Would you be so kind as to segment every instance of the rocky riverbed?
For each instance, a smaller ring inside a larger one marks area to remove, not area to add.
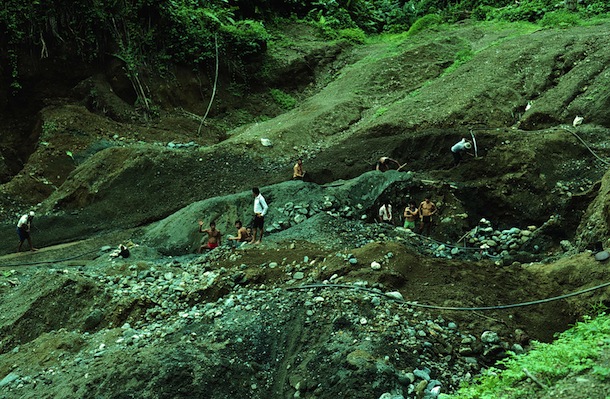
[[[254,265],[249,259],[251,250],[218,249],[202,255],[144,261],[151,251],[134,245],[130,259],[111,259],[107,252],[87,267],[46,268],[30,273],[12,272],[4,279],[5,302],[14,304],[12,312],[3,313],[2,373],[3,398],[35,398],[52,387],[54,392],[70,392],[77,397],[124,397],[130,393],[129,383],[147,376],[147,388],[139,391],[138,397],[158,397],[159,393],[178,395],[190,394],[213,398],[242,396],[257,397],[401,397],[435,398],[441,392],[449,392],[511,350],[520,352],[525,339],[523,331],[471,331],[450,318],[396,302],[404,296],[385,284],[350,278],[350,272],[360,270],[383,275],[394,255],[389,251],[377,262],[367,262],[359,256],[340,252],[304,255],[296,248],[286,250],[300,254]],[[80,306],[81,318],[69,314],[71,307],[65,289],[84,299]],[[54,280],[54,288],[47,292],[35,292],[41,280]],[[16,304],[28,298],[32,306],[23,315]],[[47,319],[31,326],[32,312],[38,312]],[[36,337],[30,332],[47,324],[46,331]],[[321,286],[310,288],[299,288],[314,283]],[[44,300],[44,309],[34,305]],[[59,323],[51,329],[48,321]]]

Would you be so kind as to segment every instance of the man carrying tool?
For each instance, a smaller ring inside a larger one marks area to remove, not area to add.
[[[20,253],[23,242],[27,239],[31,251],[36,251],[37,249],[33,247],[31,236],[30,234],[32,221],[35,215],[34,211],[30,211],[28,214],[24,214],[19,220],[17,224],[17,232],[20,241],[18,247],[18,251]]]

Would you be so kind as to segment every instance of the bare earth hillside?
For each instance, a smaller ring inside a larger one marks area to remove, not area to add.
[[[606,289],[538,305],[500,310],[499,306],[558,296],[607,282],[610,270],[592,256],[609,245],[608,181],[610,114],[610,38],[607,24],[558,30],[468,23],[372,40],[365,44],[327,41],[309,26],[293,23],[280,28],[264,59],[249,67],[266,73],[264,80],[242,79],[222,70],[209,116],[202,121],[212,94],[213,78],[177,66],[170,77],[147,77],[159,115],[145,120],[135,107],[131,89],[115,59],[99,66],[30,57],[31,66],[19,99],[0,101],[0,399],[53,397],[98,398],[290,398],[433,398],[439,391],[449,393],[511,351],[522,352],[532,339],[547,341],[609,298]],[[233,221],[251,222],[252,187],[259,185],[270,206],[263,243],[234,250],[225,245],[202,255],[194,254],[202,239],[197,223],[215,221],[225,236],[234,233]],[[439,206],[430,238],[402,228],[404,206],[429,196]],[[17,253],[16,221],[28,210],[35,210],[33,241],[40,251]],[[476,140],[476,154],[453,169],[450,147],[463,137]],[[377,223],[377,211],[384,200],[394,205],[394,226]],[[400,171],[373,171],[380,156],[389,156],[404,164]],[[301,156],[307,181],[291,181],[293,164]],[[131,247],[127,260],[109,256],[120,242]],[[297,105],[283,105],[269,89],[279,89]],[[570,392],[570,398],[585,398],[586,392]]]

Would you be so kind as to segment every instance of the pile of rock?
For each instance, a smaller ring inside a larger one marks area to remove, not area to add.
[[[520,251],[524,245],[536,235],[539,229],[535,226],[529,226],[525,229],[521,229],[514,227],[509,229],[499,230],[493,228],[489,220],[482,218],[476,227],[466,234],[461,242],[454,244],[444,243],[418,236],[414,233],[410,233],[410,240],[419,240],[423,247],[427,248],[429,252],[432,256],[450,259],[454,258],[467,259],[481,259],[485,258],[500,259],[508,258],[516,252]]]
[[[172,149],[186,149],[191,148],[198,147],[198,144],[193,141],[191,141],[187,143],[178,143],[170,142],[167,144],[167,148]]]
[[[272,222],[265,229],[267,233],[276,233],[302,223],[309,218],[321,212],[324,212],[333,217],[338,218],[355,219],[353,218],[365,219],[367,215],[361,215],[364,208],[362,204],[358,204],[354,207],[343,205],[335,198],[331,196],[324,196],[322,202],[300,203],[288,202],[275,210],[271,210],[272,218]]]
[[[296,204],[292,202],[286,202],[283,207],[276,208],[278,213],[274,216],[273,221],[266,229],[266,233],[273,233],[281,231],[303,222],[308,218],[320,212],[320,208],[318,204],[314,203],[313,204],[305,203]]]
[[[491,254],[498,254],[502,256],[509,255],[510,251],[516,251],[531,238],[537,226],[528,226],[527,229],[520,229],[515,227],[503,230],[496,230],[492,227],[491,222],[482,217],[477,226],[467,234],[469,247],[478,247],[486,251]]]

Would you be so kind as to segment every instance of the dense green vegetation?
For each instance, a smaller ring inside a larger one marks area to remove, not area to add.
[[[537,22],[544,18],[565,20],[572,24],[576,13],[584,17],[610,12],[610,3],[601,0],[590,1],[583,5],[570,7],[554,0],[525,0],[517,3],[511,0],[332,0],[320,1],[278,0],[238,1],[220,0],[86,0],[79,2],[60,0],[5,0],[0,8],[0,28],[8,33],[1,43],[3,49],[12,49],[21,44],[32,44],[40,47],[42,56],[50,55],[50,48],[64,47],[89,60],[110,53],[119,53],[125,58],[145,57],[147,61],[171,61],[177,63],[197,64],[214,57],[216,44],[226,52],[233,52],[236,57],[244,58],[263,52],[269,36],[264,24],[271,24],[282,18],[297,18],[338,31],[348,29],[343,35],[351,37],[360,36],[359,32],[373,33],[406,31],[422,17],[433,13],[436,19],[451,22],[466,18]],[[548,13],[555,13],[553,18],[548,17]]]
[[[602,382],[607,383],[610,376],[610,367],[604,366],[607,362],[599,360],[602,355],[608,352],[610,345],[610,317],[604,314],[595,318],[585,320],[559,336],[557,340],[550,344],[534,343],[532,350],[526,354],[512,357],[499,363],[499,368],[490,368],[486,374],[480,377],[473,383],[464,387],[455,395],[443,395],[444,398],[467,399],[518,399],[539,397],[539,391],[544,390],[543,386],[551,386],[561,379],[571,375],[578,375],[584,372],[590,372],[592,376]]]
[[[290,19],[305,21],[319,28],[321,33],[331,39],[362,43],[368,35],[389,32],[416,32],[441,24],[467,19],[494,21],[520,21],[539,22],[544,26],[571,26],[579,24],[581,20],[610,12],[610,4],[605,0],[589,0],[584,2],[549,0],[387,0],[133,0],[85,0],[77,2],[65,0],[4,0],[0,6],[0,30],[7,33],[0,37],[0,61],[9,68],[0,69],[1,78],[16,90],[20,88],[20,55],[26,53],[39,53],[41,58],[54,57],[78,57],[85,62],[94,62],[106,57],[115,57],[123,61],[126,73],[132,82],[141,106],[148,109],[148,100],[140,77],[145,72],[162,73],[168,65],[181,64],[197,68],[214,64],[214,59],[220,57],[225,64],[243,65],[257,59],[265,52],[272,37],[266,28]]]

